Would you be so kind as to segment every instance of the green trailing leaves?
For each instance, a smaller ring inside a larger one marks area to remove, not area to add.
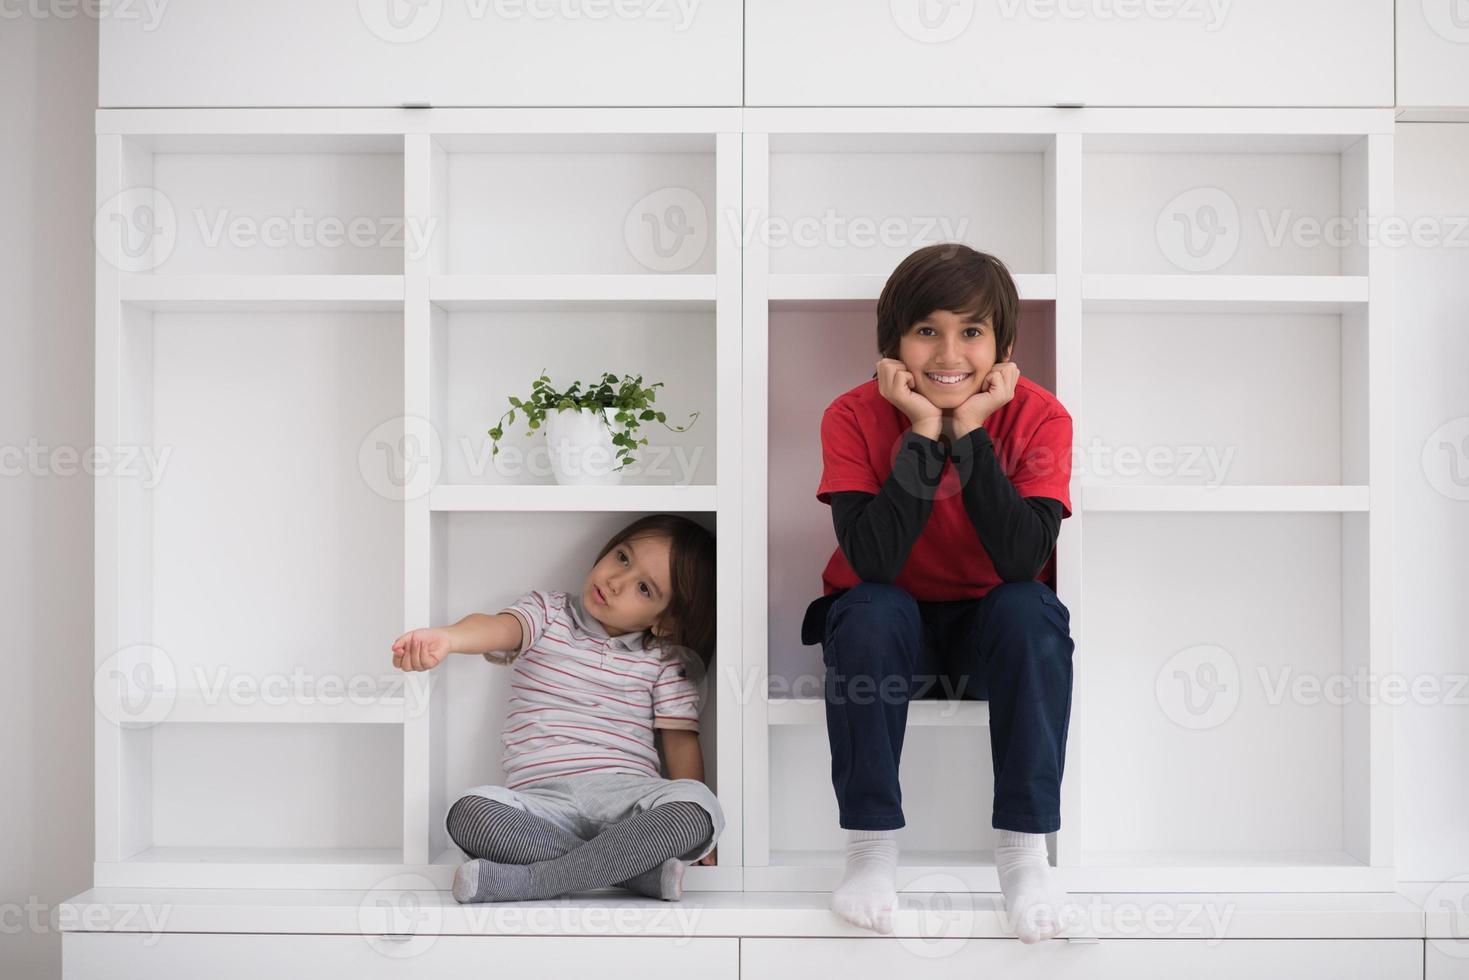
[[[504,436],[505,427],[514,424],[516,409],[524,415],[528,430],[538,430],[549,412],[561,409],[574,410],[589,409],[599,412],[610,409],[613,418],[628,431],[612,433],[612,442],[617,448],[618,470],[635,461],[633,451],[648,444],[647,438],[638,438],[641,422],[655,421],[676,432],[686,432],[700,416],[699,412],[692,412],[685,426],[668,426],[664,412],[651,408],[662,381],[645,385],[641,374],[617,376],[606,372],[598,381],[585,386],[577,380],[563,391],[557,391],[550,377],[544,370],[532,383],[529,399],[509,397],[510,408],[488,432],[492,442],[492,456],[498,455],[500,441]]]

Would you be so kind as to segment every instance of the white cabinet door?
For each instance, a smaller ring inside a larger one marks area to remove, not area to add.
[[[1397,102],[1400,106],[1418,108],[1469,108],[1469,0],[1397,0]]]
[[[408,940],[359,935],[306,935],[71,932],[63,936],[63,980],[253,980],[264,977],[352,977],[356,980],[460,980],[483,977],[535,977],[551,980],[685,980],[690,977],[736,980],[738,973],[738,940],[731,938],[692,938],[451,935],[421,935]]]
[[[1425,980],[1469,980],[1469,942],[1462,938],[1440,938],[1429,938],[1425,943]]]
[[[335,0],[331,2],[268,0],[234,3],[217,0],[138,0],[110,5],[101,23],[99,101],[101,107],[391,106],[428,101],[434,105],[543,106],[737,105],[740,99],[741,0]]]
[[[1421,980],[1423,941],[1414,939],[1364,940],[1255,940],[1113,939],[1085,945],[1058,940],[1027,947],[1014,939],[938,939],[917,937],[902,939],[741,939],[740,980],[807,980],[815,976],[857,980],[911,977],[920,980],[970,980],[979,976],[1013,980],[1160,980],[1186,977],[1192,980],[1229,980],[1246,976],[1254,980],[1296,980],[1303,977],[1330,977],[1334,980]]]
[[[1122,106],[1387,106],[1393,105],[1393,4],[1389,0],[1075,0],[885,0],[856,4],[843,0],[748,0],[746,7],[746,100],[748,105],[1051,105],[1074,102]]]

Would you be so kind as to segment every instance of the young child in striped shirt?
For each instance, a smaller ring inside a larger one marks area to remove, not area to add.
[[[715,620],[715,546],[712,534],[691,520],[673,515],[650,515],[625,526],[601,549],[579,592],[529,591],[497,615],[471,614],[449,627],[414,629],[393,643],[393,665],[405,671],[432,669],[453,652],[472,653],[512,667],[511,696],[502,742],[505,784],[474,787],[454,803],[445,817],[448,834],[471,857],[455,871],[453,894],[460,903],[542,899],[614,884],[668,902],[680,899],[687,863],[715,864],[714,846],[726,823],[717,799],[704,782],[699,736],[700,683],[712,658]],[[661,747],[669,778],[660,776],[658,751]]]

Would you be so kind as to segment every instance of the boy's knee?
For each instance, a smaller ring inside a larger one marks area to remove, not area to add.
[[[918,603],[912,595],[900,587],[888,584],[863,582],[852,588],[835,602],[829,612],[827,632],[831,635],[845,633],[867,636],[916,637],[921,625]]]
[[[898,608],[917,612],[917,601],[908,591],[894,584],[874,582],[859,582],[840,597],[836,602],[841,603],[847,601],[864,603],[881,608]]]
[[[997,627],[1017,629],[1040,638],[1053,638],[1061,640],[1069,637],[1069,611],[1049,587],[1038,581],[1004,583],[995,587],[986,597],[989,621]]]

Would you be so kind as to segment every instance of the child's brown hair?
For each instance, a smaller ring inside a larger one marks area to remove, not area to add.
[[[668,538],[670,547],[670,596],[667,606],[655,626],[663,635],[660,639],[649,632],[642,642],[645,650],[656,643],[675,653],[682,649],[693,652],[706,668],[714,659],[716,597],[716,549],[714,536],[704,527],[685,517],[668,514],[654,514],[637,519],[616,533],[599,552],[594,562],[599,561],[621,542],[641,537],[660,536]]]
[[[897,359],[901,338],[913,324],[937,310],[944,310],[981,320],[990,315],[997,361],[1007,361],[1014,349],[1019,311],[1018,291],[1010,272],[998,258],[960,243],[940,243],[916,250],[901,261],[886,282],[877,303],[877,345],[880,357]]]

